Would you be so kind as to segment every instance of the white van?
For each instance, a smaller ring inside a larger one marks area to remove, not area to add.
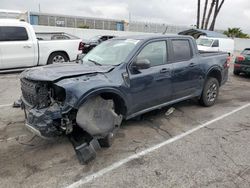
[[[203,36],[200,36],[196,41],[197,45],[199,50],[204,51],[222,51],[226,52],[231,55],[233,54],[234,50],[234,40],[230,38],[215,38]]]

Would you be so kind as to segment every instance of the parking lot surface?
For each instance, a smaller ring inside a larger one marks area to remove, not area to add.
[[[12,108],[10,104],[20,96],[18,74],[0,75],[0,177],[1,187],[124,187],[242,187],[250,188],[250,105],[250,78],[245,76],[235,76],[230,73],[229,81],[221,89],[217,104],[209,108],[200,107],[196,100],[190,100],[174,105],[175,111],[169,115],[166,108],[145,114],[141,120],[124,121],[111,148],[100,150],[95,160],[86,165],[79,165],[72,146],[66,137],[62,137],[55,140],[44,140],[31,134],[24,126],[24,113],[19,109]],[[153,150],[130,160],[126,160],[131,157],[168,140],[175,138],[176,139]],[[189,131],[196,129],[185,136],[180,136]],[[196,130],[201,125],[206,125]]]

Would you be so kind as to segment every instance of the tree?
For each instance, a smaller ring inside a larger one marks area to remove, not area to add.
[[[207,30],[209,27],[209,30],[214,30],[215,25],[217,17],[225,1],[226,0],[210,0],[211,2],[208,12],[208,14],[207,15],[208,4],[209,0],[205,0],[203,12],[203,15],[201,24],[201,28]],[[197,28],[200,28],[200,7],[201,1],[199,0],[197,2],[198,5],[197,10],[197,25],[196,23]],[[209,25],[212,14],[213,14],[212,20],[210,26]]]
[[[203,16],[202,21],[201,29],[204,29],[206,17],[207,8],[208,2],[208,0],[205,0],[204,8],[203,12]]]
[[[228,30],[223,32],[225,33],[224,34],[228,36],[228,37],[235,38],[235,37],[238,38],[249,38],[249,35],[242,32],[243,31],[239,28],[228,28]]]
[[[196,26],[198,30],[200,27],[200,5],[201,1],[199,0],[198,0],[197,5],[197,23]]]
[[[220,3],[219,0],[216,0],[216,6],[215,7],[213,19],[211,24],[209,30],[212,30],[213,32],[215,25],[216,19],[220,11],[222,6],[223,6],[224,2],[224,0],[222,0]]]
[[[212,14],[212,13],[216,0],[212,0],[208,14],[207,18],[205,22],[205,26],[204,29],[207,29],[208,27],[209,21]]]

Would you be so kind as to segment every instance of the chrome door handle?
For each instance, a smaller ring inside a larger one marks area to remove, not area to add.
[[[29,45],[25,45],[25,46],[22,47],[24,48],[31,48],[33,46]]]

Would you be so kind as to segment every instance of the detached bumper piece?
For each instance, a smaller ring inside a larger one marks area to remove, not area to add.
[[[97,151],[100,149],[100,145],[97,139],[95,138],[93,138],[86,134],[87,133],[78,128],[76,128],[68,137],[73,146],[80,164],[86,164],[92,160],[96,158]]]
[[[100,146],[98,141],[96,140],[98,139],[93,139],[89,144],[87,143],[86,142],[78,146],[74,147],[75,149],[76,154],[78,159],[80,163],[81,164],[85,164],[92,160],[96,158],[96,151],[100,149]]]

